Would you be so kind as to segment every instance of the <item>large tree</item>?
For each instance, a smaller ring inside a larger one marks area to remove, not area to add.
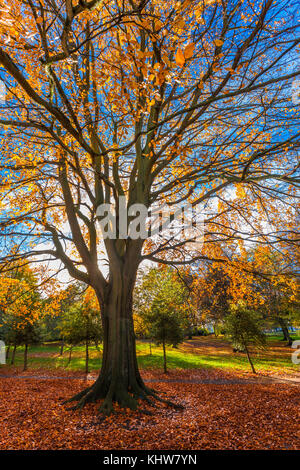
[[[103,364],[96,383],[75,397],[79,406],[103,398],[102,411],[110,413],[115,400],[124,406],[137,407],[137,398],[159,397],[144,385],[137,366],[132,316],[132,295],[138,267],[144,259],[179,265],[204,258],[225,259],[213,249],[216,240],[230,241],[240,237],[282,244],[291,232],[287,223],[293,215],[293,200],[298,182],[295,158],[299,133],[299,120],[291,97],[293,80],[300,73],[296,66],[299,43],[297,15],[289,1],[211,0],[139,0],[13,0],[1,7],[0,35],[0,77],[5,85],[6,97],[0,107],[1,141],[1,224],[3,269],[8,269],[11,259],[26,262],[57,258],[72,277],[89,285],[95,290],[101,308],[104,336]],[[205,204],[207,213],[203,252],[194,249],[189,237],[162,236],[145,243],[144,238],[123,237],[119,217],[137,202],[148,208],[163,201],[172,204],[188,201],[194,205]],[[116,205],[117,238],[104,238],[97,226],[97,208],[104,203]],[[273,225],[277,219],[276,210],[284,214],[276,232]],[[126,198],[125,207],[118,211],[121,196]],[[264,225],[267,212],[269,226]]]

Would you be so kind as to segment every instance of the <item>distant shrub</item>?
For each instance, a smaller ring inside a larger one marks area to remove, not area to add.
[[[198,336],[207,336],[211,333],[205,328],[199,328],[197,332]]]

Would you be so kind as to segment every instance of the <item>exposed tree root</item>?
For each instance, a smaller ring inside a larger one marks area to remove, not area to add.
[[[185,409],[183,405],[175,403],[169,400],[160,397],[158,392],[143,385],[137,385],[129,391],[122,387],[118,386],[113,387],[112,385],[109,387],[100,386],[96,381],[93,385],[85,389],[62,403],[65,404],[73,402],[78,402],[73,406],[66,409],[71,410],[79,410],[89,403],[95,403],[102,399],[104,401],[99,408],[99,412],[106,416],[108,416],[114,412],[114,403],[118,403],[121,408],[128,408],[132,410],[137,410],[142,413],[148,414],[152,414],[149,410],[143,409],[139,403],[139,400],[141,400],[153,408],[157,408],[155,401],[162,403],[179,410]]]
[[[68,403],[70,403],[74,401],[78,401],[86,395],[86,393],[93,387],[88,387],[72,397],[71,398],[64,401],[63,402],[62,404],[64,405]]]

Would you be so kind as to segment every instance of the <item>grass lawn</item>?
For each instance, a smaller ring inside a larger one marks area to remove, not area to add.
[[[276,341],[284,341],[282,336],[280,335],[271,334],[269,335],[268,333],[267,337],[267,341],[269,342]],[[293,333],[292,332],[291,336],[294,341],[296,340],[300,340],[300,334],[298,330],[295,334]]]
[[[205,337],[196,337],[183,343],[177,348],[167,347],[167,360],[169,369],[219,368],[224,369],[249,370],[249,364],[244,353],[233,353],[231,346],[221,337],[216,338],[212,335]],[[59,355],[60,349],[60,344],[45,343],[41,345],[29,347],[28,368],[44,368],[57,369],[64,368],[68,370],[85,370],[85,347],[80,345],[73,348],[71,364],[68,364],[69,348],[65,347],[63,356]],[[299,373],[299,366],[292,363],[291,358],[292,349],[286,346],[279,336],[268,336],[268,349],[253,353],[253,360],[257,371],[270,371],[276,373]],[[163,366],[162,348],[152,344],[150,353],[150,343],[145,341],[137,341],[138,362],[141,369],[154,369],[161,370]],[[100,370],[102,350],[97,350],[95,346],[90,346],[90,371]],[[16,354],[15,366],[22,367],[23,355],[23,348],[19,347]],[[300,339],[296,334],[293,339]]]

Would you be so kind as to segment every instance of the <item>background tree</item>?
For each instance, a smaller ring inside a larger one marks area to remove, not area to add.
[[[163,299],[155,299],[150,308],[144,315],[144,321],[147,327],[150,336],[158,345],[162,343],[163,351],[163,363],[164,373],[167,373],[167,364],[166,345],[171,345],[175,348],[184,338],[184,331],[182,321],[183,320],[175,306],[171,307],[165,303]]]
[[[134,309],[137,328],[139,333],[144,334],[144,337],[149,338],[158,344],[162,344],[163,349],[164,371],[167,374],[166,344],[169,344],[175,347],[182,341],[189,325],[187,313],[189,306],[187,302],[188,294],[186,287],[178,276],[176,271],[162,266],[160,269],[153,268],[144,274],[135,292],[134,301]]]
[[[11,363],[14,363],[16,348],[22,345],[24,346],[24,370],[27,370],[28,358],[28,346],[31,344],[36,344],[41,341],[40,320],[43,314],[43,302],[37,287],[37,281],[33,273],[27,268],[21,268],[16,267],[11,274],[12,277],[0,277],[0,299],[2,314],[2,337],[7,344],[13,347]]]
[[[81,301],[78,301],[63,311],[59,327],[59,328],[64,339],[70,346],[68,365],[70,363],[73,346],[81,343],[85,343],[85,371],[87,375],[89,371],[89,345],[93,342],[97,344],[101,340],[102,334],[102,329],[100,315],[94,299],[90,292],[87,292]]]
[[[60,322],[61,316],[64,316],[64,314],[74,303],[78,303],[82,302],[84,290],[86,289],[86,285],[82,283],[78,282],[73,282],[65,289],[62,295],[60,303],[60,307],[59,312],[57,316],[57,328],[60,333],[61,346],[60,349],[60,355],[64,354],[63,353],[64,345],[64,337],[61,337],[62,330],[60,327]],[[72,352],[72,346],[70,349],[70,357]]]
[[[235,349],[245,351],[253,373],[256,373],[250,354],[249,346],[260,348],[266,346],[266,339],[261,326],[261,319],[257,313],[248,309],[241,305],[233,306],[231,313],[225,317],[225,330],[228,337]]]
[[[299,314],[299,305],[298,294],[299,288],[297,259],[278,246],[273,248],[263,244],[257,245],[254,249],[239,241],[231,244],[231,251],[227,250],[228,261],[222,264],[218,263],[206,263],[200,272],[194,279],[192,289],[194,301],[198,306],[203,318],[207,321],[222,323],[229,312],[231,304],[235,305],[242,301],[246,305],[253,310],[260,311],[264,318],[266,324],[281,326],[287,341],[291,340],[289,332],[288,325],[296,321]]]
[[[23,371],[26,371],[28,367],[28,350],[30,345],[35,345],[39,344],[42,340],[40,325],[36,322],[33,323],[29,320],[25,322],[18,316],[8,315],[6,322],[5,329],[5,333],[4,337],[7,344],[13,346],[10,364],[14,364],[15,360],[15,354],[18,346],[24,346],[23,367]]]
[[[159,268],[151,268],[147,271],[143,272],[134,294],[133,309],[135,314],[136,322],[138,322],[137,317],[143,319],[145,314],[151,309],[154,302],[159,300],[163,303],[171,310],[175,308],[181,318],[181,322],[186,332],[189,326],[189,312],[190,308],[189,299],[189,292],[181,277],[178,277],[178,271],[168,267],[162,266]],[[143,327],[141,325],[138,330],[141,331]]]
[[[2,269],[8,269],[11,261],[59,260],[72,277],[87,284],[95,290],[101,308],[104,336],[104,352],[101,372],[95,384],[73,398],[79,405],[104,398],[102,410],[109,415],[116,400],[123,406],[137,407],[136,398],[154,394],[144,384],[137,367],[132,315],[132,295],[139,264],[144,260],[179,265],[202,259],[225,259],[213,250],[217,239],[230,243],[233,239],[245,237],[253,242],[278,243],[293,238],[294,231],[288,225],[294,211],[298,181],[296,155],[299,144],[299,121],[291,97],[292,80],[300,74],[297,64],[299,39],[296,9],[287,1],[264,0],[254,8],[252,0],[221,1],[217,0],[167,1],[156,0],[128,1],[105,0],[105,6],[97,0],[74,2],[12,0],[3,7],[0,28],[0,76],[6,88],[6,100],[0,106],[1,142],[1,207]],[[131,212],[126,225],[129,236],[124,236],[119,215],[133,211],[133,204],[141,204],[149,210],[153,205],[166,202],[172,206],[179,201],[206,206],[206,229],[203,252],[190,234],[182,238],[166,234],[147,243],[130,235]],[[96,209],[104,203],[116,207],[116,238],[107,238],[97,228]],[[103,268],[103,258],[108,266],[108,276]],[[121,197],[125,197],[124,207],[119,208]],[[235,189],[239,195],[233,200],[231,196]]]
[[[292,338],[289,331],[289,327],[292,323],[293,319],[299,318],[299,313],[300,309],[299,302],[299,281],[296,276],[295,267],[290,265],[291,260],[281,253],[277,251],[265,247],[264,249],[257,249],[255,253],[255,261],[256,265],[259,263],[264,265],[265,269],[270,275],[266,278],[260,278],[256,285],[256,288],[262,299],[262,309],[266,318],[271,319],[275,325],[279,325],[282,330],[284,340],[287,341],[287,345],[291,346],[292,342]]]
[[[209,266],[205,266],[201,273],[195,276],[192,287],[192,293],[193,301],[197,307],[202,323],[210,323],[213,325],[214,333],[217,337],[218,331],[230,310],[230,306],[231,298],[229,290],[230,283],[230,279],[223,266],[219,264],[213,264]]]

